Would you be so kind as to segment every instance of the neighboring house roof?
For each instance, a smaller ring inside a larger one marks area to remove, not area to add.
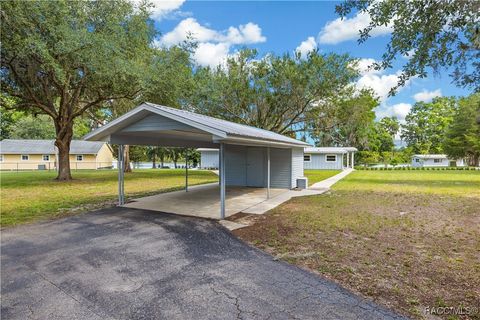
[[[53,154],[57,153],[57,149],[54,145],[54,140],[26,140],[7,139],[0,141],[0,154]],[[95,142],[79,140],[71,140],[70,154],[97,154],[98,152],[105,143],[103,142]]]
[[[88,134],[84,138],[87,140],[101,140],[116,132],[122,128],[141,119],[139,114],[146,111],[180,122],[218,137],[218,141],[230,141],[242,139],[247,139],[251,141],[261,141],[266,143],[270,142],[293,146],[309,146],[309,144],[274,132],[228,121],[179,109],[177,109],[146,102],[134,109],[118,118]]]
[[[352,147],[308,147],[304,149],[304,153],[313,154],[320,154],[329,153],[340,154],[344,154],[348,152],[353,152],[357,151],[357,149]]]
[[[447,155],[443,154],[428,154],[424,155],[413,155],[412,158],[427,159],[446,159],[448,158]]]

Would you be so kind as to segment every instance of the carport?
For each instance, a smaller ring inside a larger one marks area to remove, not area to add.
[[[226,197],[227,187],[230,194],[229,201],[249,200],[244,205],[254,204],[253,202],[267,199],[283,191],[297,187],[297,179],[303,177],[303,150],[307,143],[269,131],[178,109],[148,103],[144,103],[136,108],[85,136],[85,140],[96,141],[105,141],[119,146],[119,205],[125,205],[123,165],[123,145],[139,145],[173,147],[219,148],[219,186],[217,186],[217,206],[212,205],[211,209],[218,208],[218,215],[222,220],[226,215]],[[215,186],[202,188],[188,189],[188,179],[186,179],[185,191],[174,199],[178,204],[173,209],[171,200],[166,206],[165,195],[159,195],[157,200],[145,198],[143,204],[150,199],[150,208],[155,207],[160,211],[170,212],[177,208],[177,213],[190,215],[188,212],[195,212],[201,201],[211,202]],[[132,208],[136,204],[127,204]],[[139,200],[137,206],[142,205]]]

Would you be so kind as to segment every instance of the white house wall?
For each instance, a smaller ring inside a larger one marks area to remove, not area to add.
[[[292,165],[291,176],[291,186],[292,188],[297,186],[297,184],[296,180],[304,176],[304,163],[303,159],[304,153],[304,149],[302,148],[292,148],[291,165]]]
[[[201,154],[200,166],[203,168],[218,168],[219,166],[219,152],[217,151],[202,151]]]
[[[305,161],[304,164],[304,168],[307,169],[317,169],[334,170],[338,169],[339,170],[343,169],[343,155],[341,154],[335,154],[336,156],[336,161],[334,162],[327,162],[326,159],[326,154],[310,154],[310,161]]]
[[[463,159],[454,160],[446,159],[441,159],[440,163],[436,162],[435,164],[434,159],[420,159],[420,162],[416,162],[415,159],[417,159],[415,156],[412,160],[412,167],[449,167],[451,161],[456,161],[456,165],[457,167],[461,167],[465,165]]]

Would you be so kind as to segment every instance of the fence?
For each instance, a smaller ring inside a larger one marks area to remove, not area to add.
[[[57,166],[56,162],[50,162],[46,161],[40,162],[30,161],[8,162],[1,161],[0,164],[0,170],[3,171],[57,171]],[[70,166],[71,170],[92,170],[109,169],[113,169],[114,167],[112,162],[98,162],[76,161],[71,161]]]

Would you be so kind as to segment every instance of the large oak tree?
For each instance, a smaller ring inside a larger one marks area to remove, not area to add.
[[[155,33],[147,8],[141,5],[136,8],[127,0],[105,1],[4,1],[0,12],[2,21],[1,50],[1,74],[2,98],[15,99],[15,108],[28,111],[34,114],[45,114],[53,119],[56,135],[55,142],[59,155],[57,180],[71,180],[69,160],[69,152],[73,131],[74,119],[81,116],[88,110],[99,108],[115,99],[134,98],[142,88],[142,80],[150,65],[152,49],[150,45]]]

